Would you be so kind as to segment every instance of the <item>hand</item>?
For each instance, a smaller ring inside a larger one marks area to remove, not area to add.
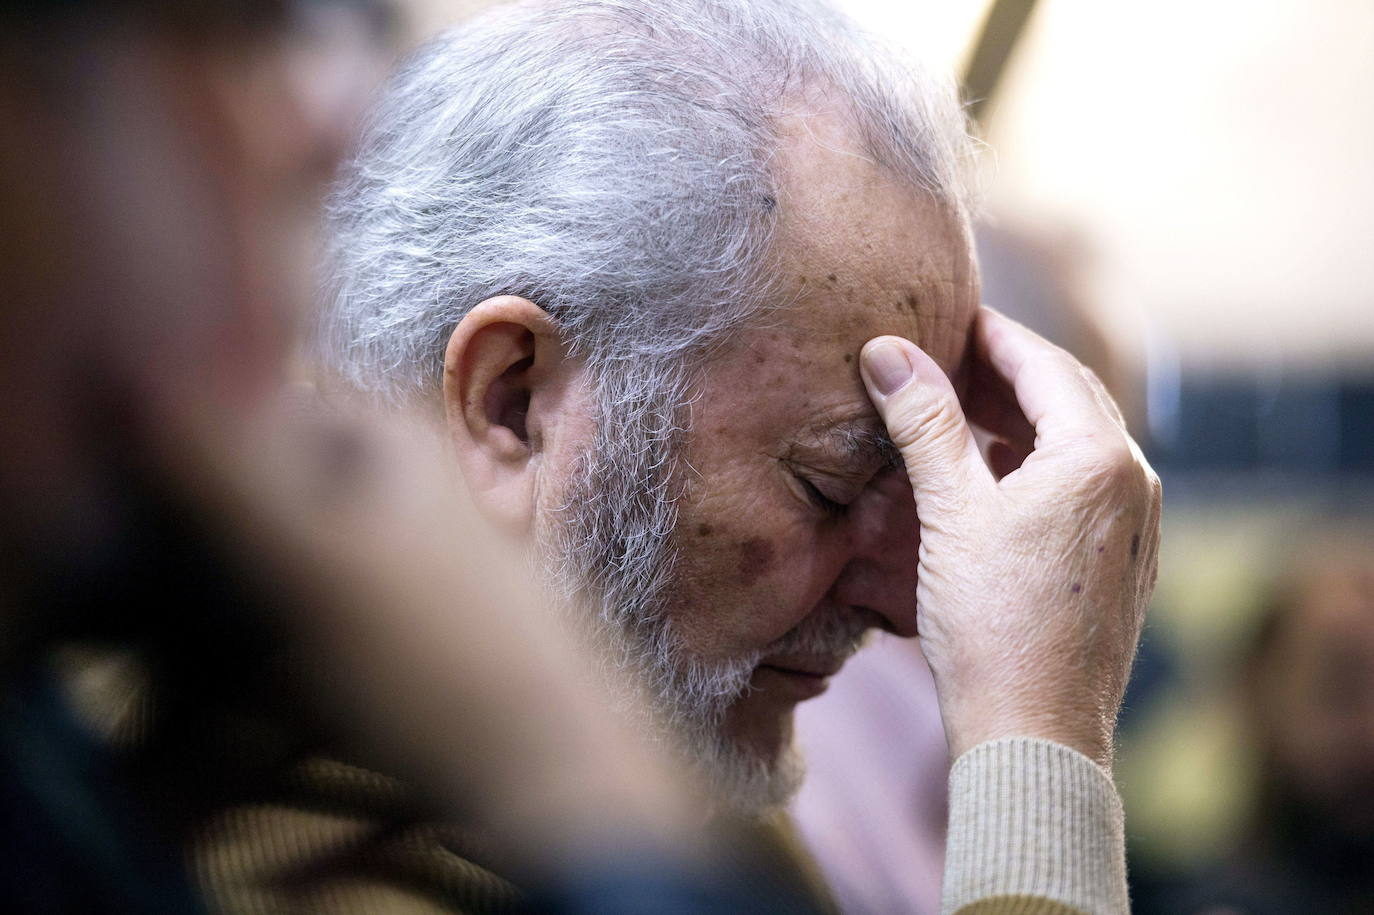
[[[1110,770],[1115,722],[1157,570],[1161,487],[1100,381],[1070,355],[993,310],[983,307],[975,324],[969,404],[971,417],[1000,437],[990,457],[998,476],[984,462],[951,382],[933,360],[913,344],[896,336],[875,338],[862,351],[862,369],[868,391],[905,461],[920,517],[918,624],[922,647],[934,675],[952,758],[985,740],[1009,736],[1043,737],[1068,745]]]

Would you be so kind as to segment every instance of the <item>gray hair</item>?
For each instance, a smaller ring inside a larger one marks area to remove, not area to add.
[[[572,355],[584,361],[595,396],[597,439],[581,493],[596,510],[550,533],[557,542],[555,571],[566,587],[600,597],[605,621],[647,627],[672,580],[674,558],[666,548],[677,520],[676,462],[699,359],[778,297],[770,252],[779,197],[771,161],[777,142],[777,122],[798,99],[820,95],[839,102],[871,157],[958,211],[963,203],[964,120],[951,85],[897,61],[832,11],[811,0],[570,0],[506,8],[437,39],[414,57],[390,86],[329,206],[332,287],[320,339],[326,363],[358,389],[396,403],[433,403],[439,395],[447,339],[468,310],[493,294],[523,295],[550,313]]]
[[[804,90],[817,90],[841,100],[873,157],[946,203],[961,206],[965,126],[951,86],[895,59],[834,12],[809,0],[573,0],[513,6],[446,34],[421,50],[395,78],[330,203],[332,290],[322,337],[325,360],[353,386],[394,402],[432,401],[439,390],[446,339],[468,309],[493,294],[523,295],[547,310],[597,381],[613,377],[624,394],[635,391],[635,375],[662,376],[654,367],[708,350],[770,300],[769,253],[777,194],[769,165],[784,104]]]

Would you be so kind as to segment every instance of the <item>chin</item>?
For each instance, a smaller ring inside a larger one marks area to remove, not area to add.
[[[724,815],[747,819],[759,819],[777,811],[795,795],[803,780],[805,768],[800,752],[792,742],[788,726],[785,740],[777,743],[766,741],[766,748],[755,741],[744,740],[721,732],[714,733],[704,741],[695,741],[694,755]]]

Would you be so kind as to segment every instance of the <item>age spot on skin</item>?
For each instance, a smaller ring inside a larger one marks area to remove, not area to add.
[[[843,359],[846,364],[851,363],[853,359],[853,355],[850,353],[844,353]]]
[[[1138,557],[1140,542],[1140,537],[1138,534],[1133,536],[1130,549],[1131,555],[1133,559]]]
[[[775,560],[774,548],[769,542],[761,538],[751,538],[739,544],[739,554],[738,571],[741,578],[746,579],[752,579],[763,575],[773,567]]]
[[[827,275],[827,281],[832,284],[837,283],[837,275],[833,273]]]
[[[1071,592],[1076,594],[1081,592],[1082,587],[1080,583],[1073,583],[1071,587]]]
[[[710,524],[702,523],[697,526],[697,534],[702,537],[710,536],[713,533],[714,529]]]

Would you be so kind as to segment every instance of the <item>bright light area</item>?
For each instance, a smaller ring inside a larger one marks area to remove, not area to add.
[[[1147,336],[1194,366],[1319,365],[1367,362],[1374,351],[1374,38],[1374,3],[1339,0],[1161,0],[1148,4],[1072,0],[1040,0],[988,113],[985,182],[989,218],[1051,237],[1072,236],[1090,253],[1086,291],[1123,356],[1139,357]],[[946,71],[960,72],[991,4],[986,0],[838,0],[838,5],[873,31]],[[493,0],[412,0],[424,30],[451,21]]]

